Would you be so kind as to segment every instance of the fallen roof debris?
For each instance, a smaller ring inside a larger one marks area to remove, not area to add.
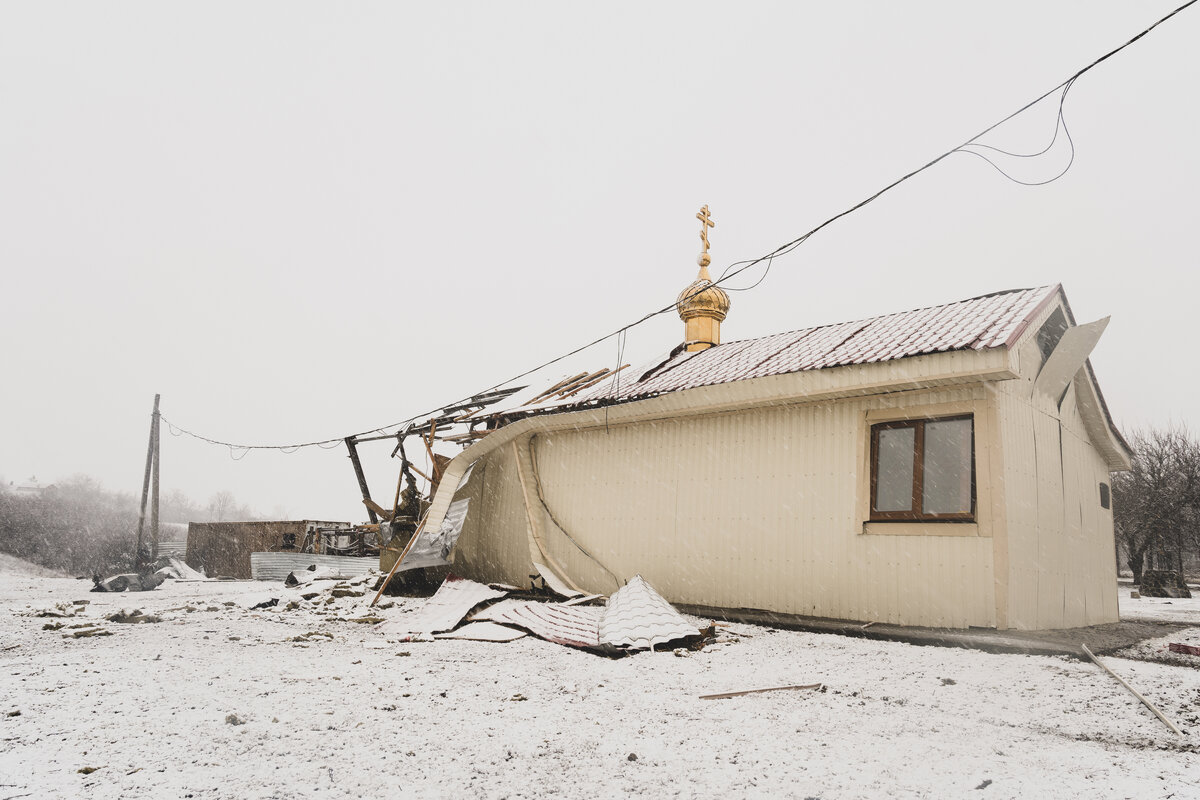
[[[94,585],[91,592],[100,592],[149,591],[154,589],[163,582],[167,576],[160,571],[141,575],[134,573],[119,574],[102,579],[97,575],[93,577]]]
[[[441,639],[456,639],[497,642],[503,643],[513,641],[528,635],[523,631],[493,622],[481,621],[479,622],[471,622],[453,631],[434,634],[434,638]]]
[[[517,628],[550,642],[612,655],[647,649],[670,642],[701,639],[716,629],[702,629],[688,622],[639,575],[632,579],[609,599],[607,607],[584,605],[602,599],[602,595],[584,595],[546,580],[547,587],[570,598],[564,602],[547,602],[541,599],[520,599],[506,596],[511,592],[454,576],[449,576],[425,606],[378,628],[386,635],[399,637],[399,641],[426,640],[432,638],[463,638],[507,642],[525,635],[512,629]],[[476,607],[493,600],[500,600],[473,612]],[[464,619],[470,620],[466,626],[458,627]]]
[[[634,649],[652,649],[655,645],[698,635],[698,629],[686,621],[663,597],[653,590],[641,576],[637,575],[611,597],[599,625],[599,636],[602,643],[616,647]]]
[[[541,577],[546,588],[561,596],[568,598],[582,597],[585,593],[570,588],[556,573],[545,566],[535,562],[534,566]]]
[[[192,568],[179,558],[172,556],[167,556],[167,565],[157,571],[162,573],[167,577],[186,582],[193,581],[205,581],[210,580],[205,574]]]
[[[498,615],[495,621],[521,627],[538,637],[551,642],[573,647],[601,650],[605,649],[599,635],[599,624],[604,610],[598,607],[566,606],[560,603],[544,603],[535,601],[519,603]]]
[[[485,585],[451,575],[446,578],[442,585],[423,607],[380,626],[384,633],[399,637],[399,641],[409,641],[414,639],[429,638],[435,633],[453,630],[474,607],[486,601],[504,597],[507,593],[502,590],[493,589]]]

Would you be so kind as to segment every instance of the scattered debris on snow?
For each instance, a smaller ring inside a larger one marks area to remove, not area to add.
[[[148,615],[144,613],[139,609],[128,611],[121,609],[121,610],[104,618],[111,622],[128,624],[157,623],[162,622],[162,618],[156,615]]]
[[[88,624],[70,632],[62,634],[64,638],[74,638],[76,639],[85,638],[107,636],[112,636],[111,632],[94,624]],[[78,626],[69,626],[73,628]]]
[[[150,591],[158,587],[166,578],[161,571],[142,575],[135,573],[127,573],[115,575],[102,579],[98,576],[93,577],[94,585],[91,592],[100,592]]]
[[[85,610],[86,605],[86,601],[77,601],[73,603],[59,602],[48,608],[37,609],[28,613],[28,616],[51,618],[62,618],[73,617]]]

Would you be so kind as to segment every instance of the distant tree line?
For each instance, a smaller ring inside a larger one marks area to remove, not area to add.
[[[1200,441],[1184,426],[1134,431],[1128,440],[1133,452],[1131,471],[1112,474],[1114,525],[1119,551],[1134,576],[1134,582],[1140,584],[1143,572],[1150,569],[1175,571],[1185,574],[1200,572]]]
[[[0,551],[43,566],[76,575],[108,574],[132,570],[134,566],[140,498],[129,493],[108,491],[90,477],[78,475],[36,492],[16,492],[0,481]],[[199,506],[178,489],[161,496],[159,516],[160,522],[181,522],[255,519],[257,515],[246,505],[238,503],[230,491],[216,492],[205,506]],[[145,537],[149,543],[149,521],[147,517]]]

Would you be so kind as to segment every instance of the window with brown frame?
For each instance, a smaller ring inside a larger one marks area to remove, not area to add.
[[[975,517],[975,488],[973,416],[963,416],[881,423],[871,426],[871,494],[870,517],[871,521],[973,521]]]

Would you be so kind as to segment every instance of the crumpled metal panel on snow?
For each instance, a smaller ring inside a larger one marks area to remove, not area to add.
[[[595,607],[567,606],[560,604],[528,602],[514,605],[492,618],[497,622],[515,625],[527,629],[536,636],[552,642],[569,646],[594,649],[602,647],[598,633],[601,616],[606,609]]]
[[[456,639],[505,643],[527,636],[524,631],[492,622],[481,621],[479,622],[471,622],[453,631],[435,634],[434,639]]]
[[[451,575],[447,577],[437,591],[421,608],[379,625],[379,630],[386,635],[411,638],[417,636],[429,636],[434,633],[451,630],[457,626],[473,607],[488,600],[504,597],[507,593],[476,582]]]
[[[697,635],[701,631],[685,619],[638,574],[623,587],[611,596],[600,620],[598,630],[599,641],[604,644],[629,649],[649,649],[658,644]]]

